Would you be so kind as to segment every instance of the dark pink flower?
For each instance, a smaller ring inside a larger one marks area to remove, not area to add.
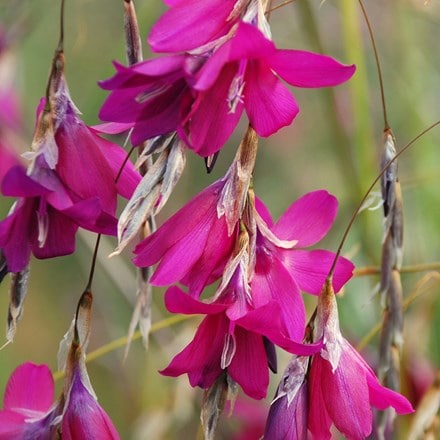
[[[160,261],[151,279],[153,285],[168,285],[179,281],[189,286],[192,295],[198,296],[206,285],[210,284],[220,277],[227,261],[230,257],[236,239],[238,227],[238,220],[235,228],[229,231],[225,215],[220,212],[220,202],[225,185],[225,180],[220,180],[210,186],[195,197],[186,205],[171,217],[154,233],[141,242],[135,249],[136,256],[133,262],[138,266],[143,267],[150,266]]]
[[[54,391],[54,382],[49,368],[45,365],[38,365],[28,362],[18,367],[11,376],[6,387],[4,402],[4,408],[0,413],[0,440],[20,440],[24,439],[51,440],[56,437],[57,432],[61,432],[62,438],[68,440],[79,440],[96,439],[109,440],[120,439],[118,434],[107,414],[98,404],[86,372],[82,371],[79,364],[74,372],[66,395],[58,402],[53,403]]]
[[[126,164],[116,184],[115,179],[127,155],[122,148],[101,138],[78,118],[76,109],[68,93],[62,74],[57,85],[58,89],[52,104],[56,114],[55,119],[43,100],[39,107],[36,132],[33,144],[33,152],[26,154],[32,160],[26,172],[22,166],[12,167],[4,178],[2,184],[2,193],[7,196],[20,197],[9,216],[0,223],[0,246],[7,261],[8,271],[19,272],[27,265],[31,251],[37,258],[47,258],[73,253],[75,245],[75,235],[78,227],[105,234],[116,235],[117,222],[114,216],[116,211],[118,194],[129,199],[141,177],[134,169],[131,163]]]
[[[133,145],[138,145],[145,140],[160,135],[166,134],[176,130],[179,123],[181,103],[186,95],[191,93],[185,78],[190,74],[191,61],[193,57],[182,55],[173,55],[165,57],[149,60],[127,67],[114,63],[117,72],[113,77],[99,83],[104,90],[113,90],[98,113],[102,120],[116,122],[105,127],[99,126],[106,132],[116,132],[133,127],[131,138]]]
[[[251,125],[260,136],[268,136],[285,126],[290,124],[298,112],[298,106],[290,91],[283,84],[279,78],[296,87],[323,87],[337,85],[349,79],[355,71],[354,66],[345,66],[330,57],[300,50],[280,50],[254,26],[240,21],[235,33],[208,51],[195,54],[171,55],[139,63],[127,68],[116,64],[116,76],[100,83],[102,87],[112,91],[99,113],[102,120],[133,125],[132,143],[136,145],[151,137],[176,131],[189,147],[202,156],[206,157],[218,152],[230,136],[238,123],[245,109]]]
[[[351,345],[340,334],[336,301],[331,287],[327,286],[319,297],[316,326],[316,337],[323,340],[324,346],[319,354],[313,357],[310,373],[309,398],[309,419],[308,426],[315,439],[331,440],[330,430],[332,423],[343,434],[352,440],[361,440],[365,438],[371,433],[373,419],[371,406],[382,410],[392,406],[398,414],[407,414],[413,412],[412,406],[408,400],[400,394],[381,385],[372,370]]]
[[[192,342],[172,360],[169,366],[160,373],[171,376],[188,374],[191,385],[208,389],[225,370],[242,388],[244,392],[253,398],[260,399],[265,397],[269,381],[268,358],[264,338],[290,351],[306,355],[316,353],[320,348],[320,344],[308,345],[303,345],[289,339],[285,328],[280,316],[280,305],[272,301],[257,309],[248,310],[246,315],[232,319],[229,314],[234,307],[236,298],[224,296],[211,303],[204,303],[193,298],[176,287],[172,287],[166,292],[165,301],[168,310],[174,313],[193,314],[207,314],[200,325]]]
[[[15,369],[7,383],[4,398],[4,409],[0,411],[0,440],[14,440],[31,439],[48,440],[52,439],[56,430],[56,426],[54,420],[57,415],[57,408],[53,405],[54,391],[54,384],[51,372],[46,365],[38,365],[28,362],[21,365]]]
[[[299,110],[298,106],[290,91],[280,81],[279,76],[293,86],[306,88],[334,86],[346,81],[354,74],[355,66],[346,66],[329,57],[309,52],[296,50],[280,50],[255,27],[246,23],[240,23],[236,33],[211,56],[196,74],[196,80],[192,87],[196,92],[194,99],[185,111],[185,117],[180,123],[178,131],[182,138],[201,156],[207,156],[219,150],[231,135],[245,109],[250,123],[259,136],[267,137],[292,122]]]

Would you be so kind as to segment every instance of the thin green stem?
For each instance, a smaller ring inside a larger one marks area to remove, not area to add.
[[[360,6],[367,26],[371,42],[373,48],[374,56],[378,74],[380,88],[382,107],[384,122],[384,130],[390,129],[388,121],[385,94],[384,88],[383,79],[379,57],[374,35],[371,24],[362,0],[358,0]]]
[[[329,273],[328,278],[332,277],[339,257],[348,235],[355,220],[358,214],[375,185],[390,166],[396,160],[412,146],[422,137],[427,133],[436,127],[440,125],[440,120],[434,123],[428,127],[420,133],[408,143],[386,164],[379,174],[374,180],[368,189],[355,210],[345,230],[331,267]]]
[[[406,266],[402,267],[399,271],[401,273],[416,273],[426,271],[440,270],[440,262],[435,262],[431,263],[426,263]],[[381,272],[381,268],[378,266],[368,266],[359,268],[354,271],[354,277],[357,277],[373,275],[379,275]]]

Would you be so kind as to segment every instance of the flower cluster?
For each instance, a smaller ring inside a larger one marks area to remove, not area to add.
[[[300,109],[288,86],[311,88],[336,86],[350,79],[356,69],[327,56],[302,50],[279,49],[271,39],[266,0],[167,0],[168,10],[153,27],[148,39],[153,51],[163,54],[143,62],[132,56],[127,67],[115,62],[116,74],[99,85],[110,92],[99,113],[105,123],[94,129],[83,123],[69,93],[65,77],[62,38],[53,60],[46,95],[38,106],[35,132],[26,167],[17,159],[10,161],[1,147],[0,181],[2,194],[18,198],[7,217],[0,222],[0,281],[8,271],[14,276],[8,325],[12,336],[21,311],[30,257],[49,258],[73,253],[78,227],[100,234],[118,235],[117,255],[128,243],[134,246],[134,263],[141,271],[143,285],[166,286],[165,307],[172,313],[204,316],[191,342],[160,372],[166,376],[188,375],[191,385],[206,390],[202,411],[206,439],[210,438],[227,393],[238,384],[249,397],[262,400],[267,394],[270,370],[277,372],[276,346],[293,354],[271,407],[265,431],[265,439],[331,439],[331,425],[351,439],[365,439],[373,430],[372,408],[393,408],[402,415],[412,411],[412,406],[403,396],[381,385],[371,369],[340,332],[335,295],[353,275],[354,264],[342,256],[323,249],[312,248],[328,233],[336,218],[338,201],[324,189],[311,192],[294,201],[276,222],[254,191],[253,182],[259,137],[267,137],[293,122]],[[16,369],[9,380],[0,417],[0,438],[118,439],[118,434],[106,413],[98,404],[84,364],[90,332],[93,266],[88,286],[80,299],[73,324],[61,345],[59,362],[66,375],[62,396],[53,403],[54,383],[48,367],[26,363]],[[208,186],[155,230],[154,215],[166,202],[184,169],[186,147],[205,159],[209,171],[219,153],[245,113],[249,124],[226,175]],[[99,132],[116,133],[129,130],[133,146],[141,145],[139,162],[142,178],[122,148],[100,137]],[[303,293],[318,296],[317,309],[308,322]],[[133,45],[138,31],[135,18],[126,17],[127,45]],[[130,199],[118,222],[116,215],[118,195]],[[0,122],[13,112],[3,112],[0,93]]]
[[[256,134],[250,128],[241,145],[236,158],[225,177],[214,183],[197,196],[136,247],[135,265],[148,266],[160,262],[151,279],[153,285],[167,285],[179,282],[188,288],[187,294],[177,287],[170,288],[165,295],[165,302],[169,311],[177,313],[206,315],[192,343],[180,353],[162,373],[171,376],[188,373],[191,383],[208,389],[225,370],[253,398],[265,397],[269,380],[268,365],[274,365],[271,347],[274,343],[294,353],[306,355],[312,354],[320,349],[320,345],[301,345],[307,317],[300,291],[318,294],[335,255],[325,250],[304,250],[317,242],[327,233],[335,218],[337,209],[337,200],[325,191],[317,191],[307,194],[290,206],[284,215],[274,224],[265,205],[253,195],[253,191],[249,188],[250,178],[244,171],[248,165],[243,158],[249,160],[256,148]],[[351,277],[353,266],[348,260],[339,257],[334,285],[337,290]],[[200,300],[200,296],[206,286],[221,279],[214,296],[208,302]]]

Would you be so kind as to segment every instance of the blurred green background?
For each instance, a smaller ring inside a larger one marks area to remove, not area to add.
[[[256,193],[264,200],[276,219],[299,195],[324,187],[339,198],[340,208],[335,226],[319,246],[335,250],[352,213],[365,191],[378,173],[383,121],[376,68],[366,27],[357,2],[352,0],[318,1],[299,0],[271,13],[272,35],[278,47],[318,51],[357,65],[357,73],[350,82],[332,90],[293,90],[302,111],[292,125],[268,139],[262,139],[255,174]],[[88,364],[90,377],[101,404],[109,414],[124,439],[170,439],[198,437],[201,392],[190,387],[186,376],[175,379],[163,377],[157,373],[191,340],[200,318],[192,319],[152,334],[148,352],[135,340],[124,363],[122,348],[107,354]],[[440,118],[440,1],[389,0],[366,2],[381,58],[389,118],[399,149],[426,127]],[[0,351],[0,394],[13,368],[26,360],[48,364],[55,372],[58,344],[69,326],[79,297],[85,287],[95,238],[85,231],[78,236],[76,253],[71,256],[45,261],[32,260],[30,286],[24,312],[14,343]],[[98,123],[97,113],[106,95],[97,85],[97,81],[113,75],[112,59],[125,62],[123,35],[123,1],[93,0],[66,1],[65,46],[67,79],[72,97],[89,126]],[[23,127],[15,141],[16,150],[25,151],[31,143],[36,106],[45,89],[51,59],[58,40],[60,2],[52,0],[0,2],[0,23],[13,37],[7,54],[1,56],[0,63],[12,70],[23,113]],[[440,163],[439,159],[440,129],[435,129],[420,141],[399,160],[399,173],[403,191],[405,219],[405,237],[404,266],[440,262]],[[414,403],[420,396],[415,383],[426,388],[440,364],[440,331],[439,266],[426,271],[402,275],[405,298],[421,287],[425,292],[406,311],[403,375],[403,390]],[[115,244],[114,239],[105,239],[101,248],[94,285],[93,329],[89,352],[126,334],[134,302],[135,274],[128,255],[107,259]],[[341,324],[346,337],[356,344],[382,319],[379,297],[374,294],[378,281],[378,276],[360,276],[353,279],[340,297]],[[224,174],[244,131],[244,120],[221,154],[213,173],[207,176],[201,159],[189,153],[187,167],[177,189],[158,219],[159,223],[207,185]],[[360,268],[379,265],[382,236],[382,209],[361,212],[350,233],[343,252]],[[239,401],[237,417],[223,417],[218,439],[259,438],[257,419],[262,423],[279,378],[273,375],[267,402]],[[160,0],[137,1],[136,5],[143,42],[152,24],[166,8]],[[160,321],[168,316],[162,303],[163,289],[156,289],[153,322]],[[6,322],[9,282],[6,278],[0,286],[0,309]],[[377,359],[377,335],[363,353],[374,366]],[[4,218],[13,201],[3,197],[0,201],[0,212]],[[281,373],[289,357],[285,353],[279,352],[279,367]],[[316,299],[305,298],[311,311]],[[241,429],[246,429],[249,437],[238,437]],[[145,59],[151,55],[145,43]],[[405,429],[409,417],[400,426]],[[251,434],[250,425],[257,431]]]

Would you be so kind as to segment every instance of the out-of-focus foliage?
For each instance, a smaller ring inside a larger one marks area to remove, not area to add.
[[[366,26],[356,0],[318,1],[298,0],[272,13],[270,19],[274,40],[278,46],[319,51],[357,65],[357,74],[349,83],[332,90],[294,91],[302,111],[292,126],[261,142],[255,177],[255,190],[277,216],[300,194],[323,187],[337,196],[341,204],[337,224],[320,247],[335,249],[355,207],[378,172],[383,122],[376,68]],[[160,376],[157,372],[191,339],[198,321],[194,318],[152,334],[148,353],[139,342],[133,343],[127,359],[123,363],[123,348],[109,353],[90,363],[89,374],[100,402],[113,420],[123,438],[142,439],[152,438],[161,439],[194,438],[198,436],[201,392],[191,388],[186,377],[175,379]],[[440,3],[436,0],[377,1],[366,2],[382,65],[389,120],[396,138],[398,150],[421,131],[440,117],[440,59],[438,48],[440,37]],[[55,370],[58,345],[70,323],[78,300],[86,284],[94,240],[91,233],[82,233],[77,241],[77,251],[74,255],[47,261],[31,260],[30,289],[14,343],[0,351],[0,390],[15,366],[27,360],[48,364]],[[98,123],[97,113],[106,95],[97,85],[97,81],[113,74],[112,59],[125,62],[122,1],[94,0],[66,1],[65,45],[67,77],[72,97],[89,125]],[[31,142],[36,107],[40,97],[44,95],[50,62],[58,40],[59,24],[59,3],[52,0],[17,1],[0,3],[0,25],[9,32],[8,58],[2,54],[0,61],[12,69],[23,112],[23,128],[15,137],[15,147],[23,152]],[[399,160],[399,175],[402,186],[405,222],[403,267],[440,261],[440,219],[439,162],[440,128],[423,138]],[[408,298],[418,290],[423,294],[408,307],[405,318],[402,391],[416,404],[440,365],[440,266],[429,271],[402,274],[404,297]],[[112,239],[105,239],[100,250],[94,286],[94,306],[91,341],[89,351],[126,334],[134,302],[135,276],[129,253],[107,259],[116,244]],[[340,296],[341,326],[354,345],[381,320],[380,301],[374,294],[379,278],[376,274],[353,279]],[[178,187],[158,219],[159,223],[205,186],[224,174],[244,131],[243,123],[221,154],[212,174],[206,175],[203,160],[192,155]],[[343,251],[359,268],[379,265],[382,236],[382,209],[360,213]],[[262,434],[265,415],[278,378],[273,377],[267,402],[255,402],[239,397],[235,410],[236,416],[222,419],[219,438],[256,439]],[[138,0],[136,4],[146,57],[151,56],[145,40],[151,26],[165,8],[160,0]],[[153,322],[168,317],[162,303],[163,289],[155,289]],[[8,298],[8,278],[0,286],[0,309],[6,324]],[[377,337],[373,337],[363,353],[373,366],[377,359]],[[4,216],[11,205],[12,200],[1,198],[0,213]],[[279,366],[282,372],[288,356],[280,352]],[[401,430],[406,429],[409,417],[400,423]],[[240,437],[238,432],[243,429],[250,435]],[[312,308],[316,301],[312,298],[308,302]]]

